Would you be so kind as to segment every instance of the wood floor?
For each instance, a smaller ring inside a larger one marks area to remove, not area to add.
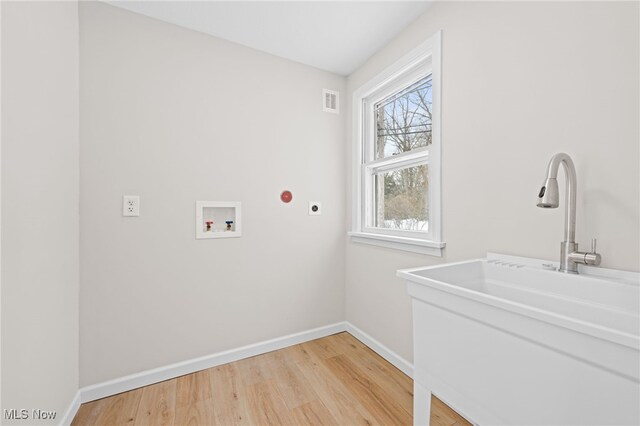
[[[412,425],[413,381],[348,333],[340,333],[258,356],[223,365],[81,405],[71,426],[98,425],[293,425]],[[465,426],[470,424],[437,399],[432,399],[431,426]]]

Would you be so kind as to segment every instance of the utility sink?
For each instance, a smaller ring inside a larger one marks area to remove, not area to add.
[[[414,334],[414,376],[417,399],[433,392],[475,423],[483,424],[640,424],[640,274],[585,266],[580,265],[579,275],[557,272],[554,262],[490,254],[486,258],[435,266],[401,270],[396,274],[407,281],[409,295],[413,298]],[[416,424],[420,424],[428,403],[415,400]]]
[[[425,285],[545,321],[626,345],[640,350],[640,286],[634,274],[617,273],[611,276],[581,274],[577,275],[560,273],[554,270],[547,270],[523,263],[488,258],[438,266],[397,271],[398,276]]]

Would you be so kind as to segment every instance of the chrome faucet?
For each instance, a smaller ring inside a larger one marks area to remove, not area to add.
[[[559,195],[557,179],[558,170],[561,163],[564,167],[566,180],[566,200],[564,240],[561,244],[560,272],[578,274],[578,264],[598,266],[601,260],[600,254],[596,253],[596,240],[592,239],[592,247],[591,252],[578,252],[578,245],[575,241],[576,203],[576,190],[577,181],[575,167],[569,155],[562,153],[558,153],[552,157],[548,165],[546,181],[539,191],[537,206],[544,208],[557,208],[559,205]]]

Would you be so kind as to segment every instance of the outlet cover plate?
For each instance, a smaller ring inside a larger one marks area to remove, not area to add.
[[[126,217],[136,217],[140,216],[140,197],[136,196],[125,195],[123,198],[123,209],[122,214]]]
[[[322,213],[322,203],[320,202],[309,202],[309,209],[308,211],[309,215],[321,215]]]

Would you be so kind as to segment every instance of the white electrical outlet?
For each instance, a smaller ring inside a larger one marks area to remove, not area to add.
[[[122,214],[126,217],[136,217],[140,216],[140,196],[129,196],[125,195],[123,198],[123,210]]]
[[[309,215],[321,215],[322,213],[322,206],[320,202],[309,202],[309,209],[308,211]]]

